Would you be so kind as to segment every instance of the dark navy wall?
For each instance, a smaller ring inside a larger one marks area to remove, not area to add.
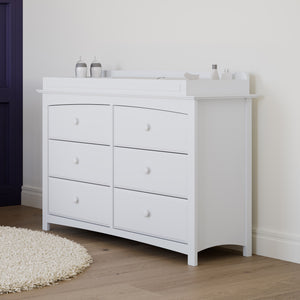
[[[21,200],[22,172],[22,0],[0,0],[0,206],[13,205],[20,204]]]

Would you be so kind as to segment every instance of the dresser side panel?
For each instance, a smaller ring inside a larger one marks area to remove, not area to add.
[[[199,221],[199,250],[218,245],[224,245],[228,244],[245,245],[245,162],[246,158],[245,149],[245,100],[209,100],[199,102],[198,113],[198,132],[199,136],[198,155],[198,195],[199,205],[198,209]]]

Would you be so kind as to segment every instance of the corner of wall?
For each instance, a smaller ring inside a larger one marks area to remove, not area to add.
[[[42,192],[41,188],[34,187],[28,186],[22,186],[21,205],[33,207],[41,209],[42,207]]]

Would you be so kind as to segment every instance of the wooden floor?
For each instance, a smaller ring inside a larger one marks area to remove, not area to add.
[[[238,299],[300,299],[300,265],[259,256],[246,258],[237,252],[221,248],[215,248],[204,251],[199,254],[199,267],[191,267],[186,264],[186,256],[178,253],[123,239],[93,232],[53,225],[51,232],[61,236],[69,238],[85,246],[94,259],[94,263],[83,273],[71,280],[60,282],[56,285],[21,293],[4,295],[0,296],[0,300],[27,299],[71,300],[106,299],[136,300],[151,299]],[[6,225],[41,230],[41,210],[22,206],[0,208],[0,225]]]

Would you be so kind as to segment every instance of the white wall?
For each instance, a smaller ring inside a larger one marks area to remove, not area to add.
[[[300,262],[300,103],[298,94],[300,43],[299,37],[300,20],[299,16],[300,0],[169,0],[24,0],[24,179],[23,202],[32,205],[37,205],[40,200],[41,178],[41,96],[34,91],[42,86],[42,76],[73,76],[75,63],[80,54],[90,62],[95,54],[101,61],[105,69],[117,68],[133,70],[208,71],[212,63],[217,63],[221,69],[227,67],[234,71],[246,71],[251,73],[252,82],[251,91],[263,95],[254,106],[254,164],[253,168],[254,196],[254,250],[259,254]]]

